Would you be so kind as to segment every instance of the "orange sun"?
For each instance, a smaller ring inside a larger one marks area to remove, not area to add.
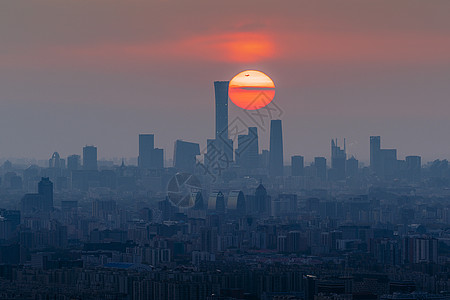
[[[269,104],[273,99],[275,95],[275,85],[271,78],[262,72],[254,70],[247,70],[240,73],[233,77],[229,84],[229,98],[234,104],[244,109],[251,110],[259,109]]]

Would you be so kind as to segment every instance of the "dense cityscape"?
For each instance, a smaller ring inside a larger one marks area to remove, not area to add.
[[[99,160],[97,147],[86,144],[81,153],[62,157],[56,152],[49,156],[48,164],[3,160],[0,170],[0,299],[302,299],[306,300],[395,299],[450,299],[450,169],[447,160],[439,158],[425,163],[417,154],[399,158],[396,149],[383,149],[380,136],[367,137],[371,165],[365,166],[347,154],[345,140],[332,139],[330,157],[316,157],[309,165],[300,153],[289,158],[284,157],[282,116],[274,102],[259,110],[258,118],[228,118],[228,81],[215,81],[214,85],[215,99],[215,137],[206,140],[206,149],[201,149],[199,141],[175,140],[172,159],[166,158],[166,150],[154,147],[158,137],[150,133],[135,133],[139,150],[137,162]],[[269,149],[260,149],[261,130],[269,133]]]

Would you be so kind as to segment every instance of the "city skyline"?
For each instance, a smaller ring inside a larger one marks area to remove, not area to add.
[[[448,2],[438,1],[439,5],[420,4],[416,1],[373,1],[362,3],[354,1],[314,3],[286,1],[275,8],[248,1],[236,13],[231,5],[195,1],[188,5],[171,2],[132,2],[125,4],[113,1],[106,6],[100,1],[90,1],[90,10],[75,2],[40,1],[40,5],[19,1],[2,3],[4,12],[12,10],[22,14],[5,14],[1,19],[0,88],[2,92],[0,118],[0,140],[6,141],[0,149],[0,157],[34,157],[44,159],[55,151],[66,156],[83,145],[94,144],[100,149],[100,157],[136,157],[138,152],[134,142],[136,134],[150,132],[160,137],[157,147],[167,149],[170,158],[173,141],[181,138],[204,143],[204,137],[214,136],[210,126],[214,120],[210,112],[214,110],[212,80],[229,80],[238,72],[248,69],[261,69],[272,77],[277,86],[276,103],[286,112],[283,117],[286,155],[303,154],[309,161],[316,155],[327,155],[331,138],[347,138],[347,152],[363,161],[368,161],[366,138],[372,135],[381,135],[389,147],[397,147],[401,158],[413,149],[426,160],[449,157],[450,140],[442,138],[450,125],[445,112],[449,110],[448,85],[450,54],[449,21],[446,14]],[[185,24],[178,20],[183,10],[189,10]],[[268,141],[261,131],[261,148],[266,148]],[[167,24],[159,32],[150,30],[161,24]],[[230,103],[230,119],[237,109]],[[163,12],[159,17],[153,12],[159,10]],[[198,13],[208,8],[208,14]],[[207,26],[214,19],[214,27]]]
[[[450,300],[450,117],[450,33],[450,0],[320,0],[248,0],[244,1],[108,0],[16,0],[0,2],[0,299],[167,300]]]

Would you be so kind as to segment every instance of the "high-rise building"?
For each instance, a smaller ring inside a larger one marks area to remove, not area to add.
[[[397,151],[396,149],[381,149],[381,140],[380,136],[370,136],[370,168],[372,172],[376,175],[386,178],[391,178],[396,175],[397,169],[398,171]]]
[[[421,174],[421,157],[419,156],[407,156],[406,159],[406,163],[407,175],[408,179],[412,181],[416,181],[420,180]]]
[[[358,173],[358,167],[359,163],[357,159],[353,156],[347,160],[346,163],[346,175],[351,177],[355,177]]]
[[[283,176],[283,149],[282,128],[282,124],[281,120],[271,120],[270,135],[270,147],[269,170],[269,174],[272,176]]]
[[[60,169],[65,167],[65,163],[64,159],[61,159],[59,154],[58,152],[54,152],[52,156],[49,160],[49,168],[51,168]]]
[[[139,134],[139,148],[138,165],[140,168],[144,168],[148,169],[151,168],[152,157],[152,153],[154,149],[154,134]]]
[[[34,194],[25,194],[21,201],[22,207],[22,212],[27,213],[48,212],[53,210],[53,184],[48,177],[42,177],[40,182],[38,184],[38,193]]]
[[[330,177],[334,180],[340,180],[345,178],[346,153],[345,144],[345,138],[344,140],[344,147],[342,150],[337,144],[337,140],[331,140],[331,171],[330,169],[332,176]]]
[[[222,138],[223,139],[228,139],[228,91],[229,81],[214,81],[215,97],[215,110],[216,116],[215,123],[216,121],[215,134],[216,139]]]
[[[38,194],[42,196],[43,198],[43,208],[45,211],[49,211],[53,209],[53,184],[49,179],[48,177],[42,177],[40,182],[38,184]]]
[[[237,164],[244,168],[251,169],[259,167],[259,157],[258,136],[257,127],[248,127],[248,134],[244,135],[238,135],[238,146],[235,152],[235,159]]]
[[[180,140],[175,141],[174,154],[174,158],[173,160],[175,168],[181,171],[190,172],[194,172],[195,167],[196,163],[196,155],[200,155],[199,144],[195,143],[187,142]]]
[[[83,149],[83,169],[86,170],[91,170],[89,171],[95,170],[95,172],[98,168],[97,163],[97,147],[93,146],[85,146]]]
[[[72,171],[75,170],[79,170],[80,166],[80,163],[81,159],[79,155],[69,155],[67,159],[67,166],[68,170]]]
[[[370,167],[372,171],[376,173],[378,168],[380,167],[380,157],[381,141],[381,137],[379,136],[370,136]]]
[[[324,157],[315,157],[314,160],[314,166],[316,175],[320,180],[325,181],[326,181],[327,177],[326,162],[326,158]]]
[[[304,157],[302,156],[298,156],[292,156],[291,159],[291,175],[294,176],[303,176],[304,174]]]
[[[153,169],[163,169],[164,167],[164,150],[159,148],[154,148],[150,157],[150,168]]]
[[[256,189],[254,196],[255,205],[253,205],[256,209],[258,214],[263,215],[270,215],[271,211],[271,197],[268,195],[266,190],[264,186],[263,186],[261,182],[258,187]]]

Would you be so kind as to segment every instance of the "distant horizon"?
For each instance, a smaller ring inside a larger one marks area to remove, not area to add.
[[[368,136],[381,135],[383,147],[396,148],[400,159],[408,155],[420,155],[425,160],[450,158],[449,118],[450,72],[450,2],[441,0],[425,3],[416,0],[340,1],[312,2],[287,0],[274,6],[260,1],[213,3],[203,0],[181,3],[170,1],[127,2],[91,0],[87,10],[85,5],[76,1],[61,1],[43,0],[38,2],[14,1],[1,3],[4,12],[12,11],[21,13],[3,13],[0,23],[0,157],[49,157],[55,150],[63,155],[79,153],[84,144],[93,144],[99,147],[99,157],[131,157],[137,155],[137,137],[140,132],[155,133],[155,146],[166,150],[166,157],[172,155],[174,141],[178,139],[195,142],[204,147],[207,138],[214,138],[214,80],[229,80],[243,70],[261,70],[272,78],[276,86],[275,101],[284,112],[282,117],[285,156],[302,155],[309,161],[316,156],[329,157],[331,138],[347,139],[348,153],[361,161],[368,161]],[[268,134],[260,132],[260,147],[268,149]],[[230,122],[239,112],[238,108],[230,102]]]

